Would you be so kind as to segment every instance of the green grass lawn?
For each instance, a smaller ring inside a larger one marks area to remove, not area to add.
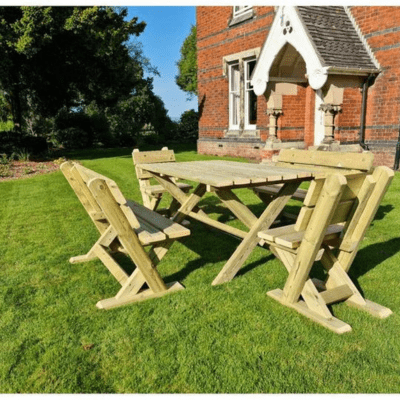
[[[100,261],[72,265],[67,261],[70,257],[86,253],[98,237],[98,233],[61,172],[28,179],[0,183],[0,393],[177,393],[366,393],[383,392],[398,393],[400,389],[400,251],[400,177],[397,173],[354,262],[350,275],[366,297],[393,310],[394,314],[383,321],[343,304],[333,305],[334,315],[352,325],[353,331],[343,335],[335,334],[266,296],[267,291],[283,286],[287,274],[283,265],[266,250],[257,247],[236,278],[228,283],[212,288],[211,283],[239,243],[236,239],[209,229],[195,221],[190,222],[191,236],[175,243],[160,265],[160,272],[166,281],[179,280],[187,289],[164,297],[106,311],[95,308],[96,301],[115,295],[119,286]],[[142,202],[129,149],[74,152],[68,157],[80,160],[86,166],[115,180],[126,197]],[[240,226],[213,196],[209,195],[200,203],[214,219]],[[197,155],[194,148],[175,146],[177,161],[217,158]],[[264,208],[250,190],[242,190],[237,193],[256,214]]]

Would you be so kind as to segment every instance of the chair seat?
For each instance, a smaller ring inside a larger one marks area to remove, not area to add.
[[[277,195],[282,186],[282,185],[277,184],[279,185],[270,185],[255,187],[254,190],[255,192],[268,194],[269,195]],[[297,200],[302,201],[306,198],[307,190],[301,189],[297,189],[293,195],[292,194],[292,198]]]
[[[299,247],[304,237],[305,231],[294,231],[295,224],[289,225],[266,230],[267,231],[261,231],[258,233],[258,237],[267,241],[272,242],[277,244],[288,248],[295,249]],[[331,240],[339,237],[343,229],[343,225],[330,225],[327,229],[324,237],[324,241]]]
[[[169,219],[131,200],[127,200],[127,205],[131,208],[140,224],[140,228],[134,229],[142,245],[148,245],[163,241],[167,239],[174,239],[184,237],[190,235],[190,230],[181,225],[176,223]]]
[[[154,186],[149,186],[144,189],[147,194],[152,195],[161,194],[166,192],[166,189],[161,185],[152,185]],[[190,190],[192,187],[191,185],[184,183],[178,182],[177,185],[181,190],[186,191]]]

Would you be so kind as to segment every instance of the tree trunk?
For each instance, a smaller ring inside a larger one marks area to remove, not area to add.
[[[12,111],[11,109],[14,125],[14,130],[19,134],[23,133],[22,132],[22,112],[21,107],[20,92],[19,88],[14,88],[14,89],[11,95],[11,105]]]

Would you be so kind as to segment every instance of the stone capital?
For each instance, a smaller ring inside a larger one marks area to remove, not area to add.
[[[319,110],[321,110],[326,113],[329,113],[334,115],[340,112],[341,112],[342,108],[340,105],[331,104],[327,103],[324,103],[320,105]]]
[[[279,115],[283,114],[283,110],[279,108],[269,108],[266,110],[266,114],[270,116],[278,117]]]

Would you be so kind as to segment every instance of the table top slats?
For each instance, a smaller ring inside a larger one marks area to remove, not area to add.
[[[197,182],[201,182],[207,184],[218,187],[223,186],[231,186],[235,184],[232,176],[217,174],[209,168],[198,168],[193,164],[197,162],[182,162],[180,163],[164,163],[144,164],[140,164],[140,168],[150,172],[158,173],[182,179],[185,179]]]
[[[328,174],[338,171],[334,169],[320,168],[308,165],[304,167],[284,166],[280,164],[263,163],[259,164],[220,160],[210,160],[206,161],[198,161],[167,163],[140,164],[140,168],[147,171],[201,183],[215,187],[229,187],[271,183],[280,183],[297,179],[324,177]],[[351,174],[355,171],[345,171],[340,171],[345,174]]]

